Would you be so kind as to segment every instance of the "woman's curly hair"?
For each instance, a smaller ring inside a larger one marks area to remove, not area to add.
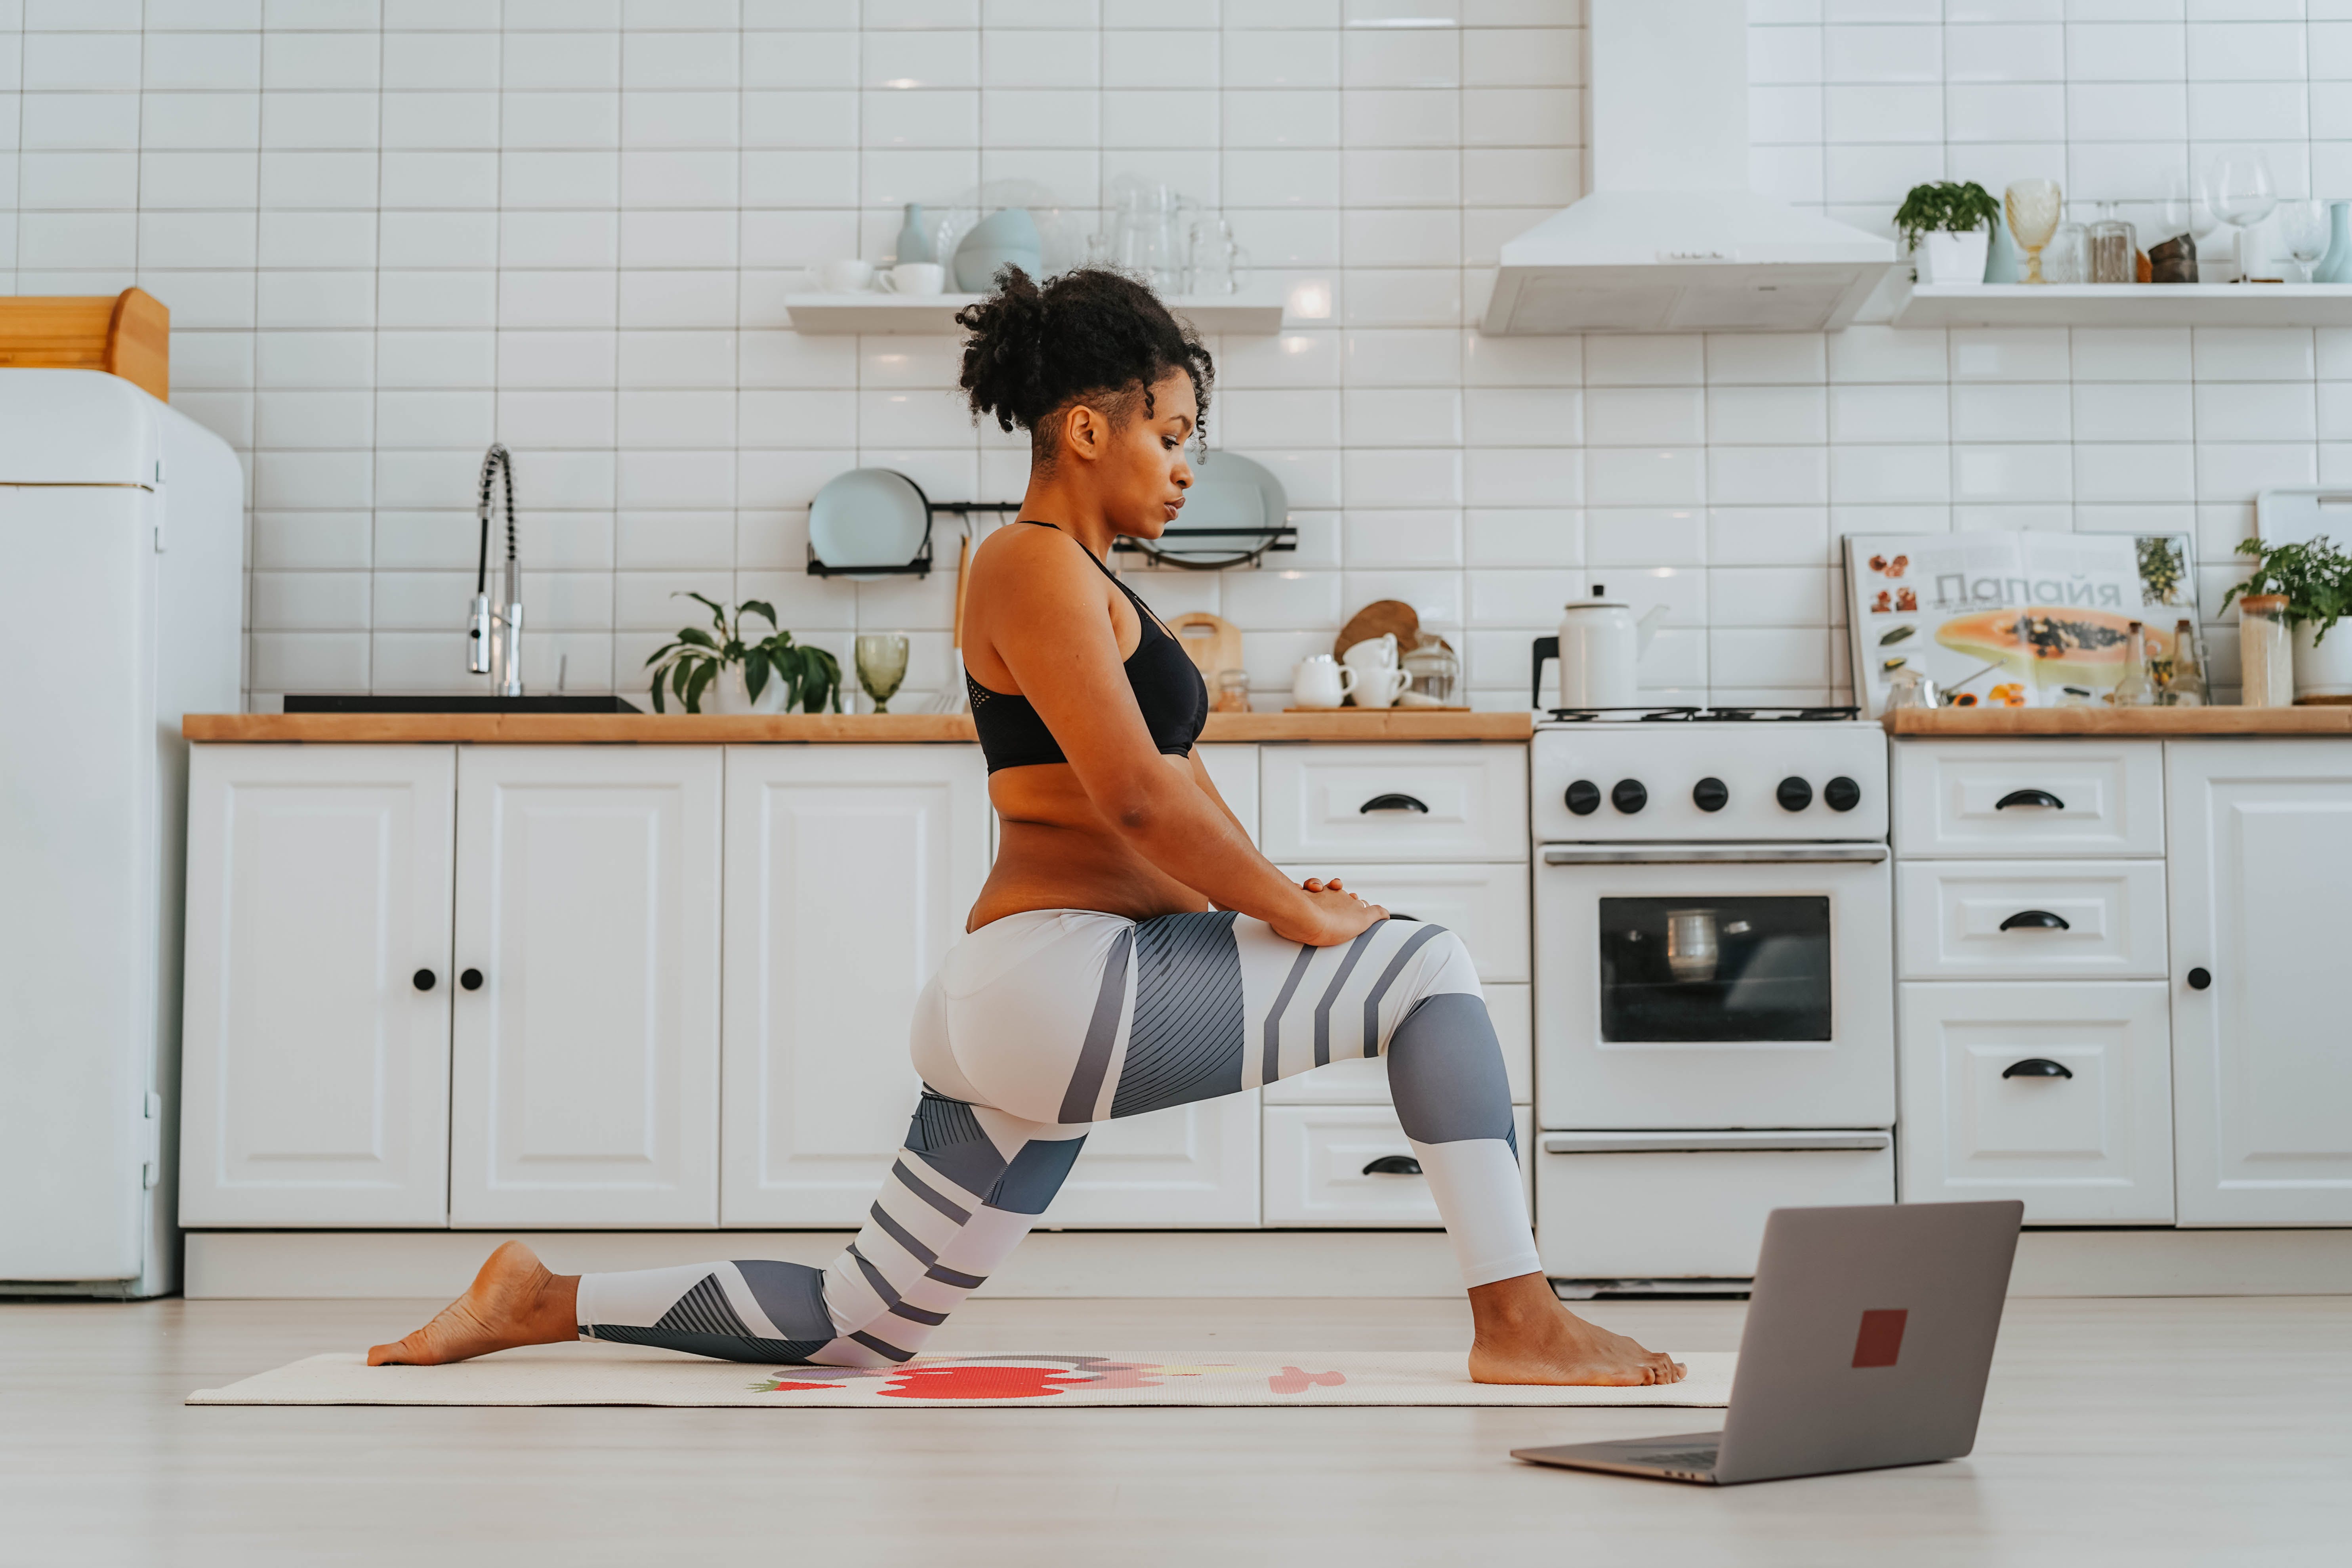
[[[1118,273],[1091,268],[1070,271],[1040,285],[1016,266],[1007,266],[995,275],[996,292],[958,312],[955,321],[969,331],[959,378],[975,416],[992,416],[1006,432],[1017,428],[1032,432],[1036,461],[1049,466],[1054,454],[1053,414],[1080,397],[1103,397],[1115,422],[1124,423],[1129,407],[1139,397],[1147,417],[1152,413],[1150,387],[1172,371],[1182,370],[1191,380],[1203,428],[1213,379],[1213,359],[1192,329],[1175,318],[1148,287]]]

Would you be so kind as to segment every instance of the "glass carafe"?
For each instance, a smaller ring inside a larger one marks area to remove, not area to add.
[[[2137,282],[2137,247],[2135,226],[2118,216],[2115,202],[2100,203],[2096,220],[2089,226],[2090,263],[2090,282],[2096,284],[2132,284]]]

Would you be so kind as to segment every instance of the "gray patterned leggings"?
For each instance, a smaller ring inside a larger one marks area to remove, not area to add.
[[[581,1337],[657,1346],[733,1360],[866,1366],[905,1362],[1037,1222],[1072,1167],[1091,1123],[1252,1089],[1339,1059],[1386,1056],[1393,1101],[1454,1242],[1467,1287],[1537,1272],[1503,1060],[1466,950],[1443,927],[1404,921],[1383,921],[1340,947],[1314,948],[1282,940],[1261,921],[1224,912],[1176,914],[1139,922],[1093,911],[1045,910],[999,920],[960,941],[917,1005],[912,1056],[926,1086],[905,1142],[858,1237],[828,1268],[746,1259],[582,1278],[578,1310]]]

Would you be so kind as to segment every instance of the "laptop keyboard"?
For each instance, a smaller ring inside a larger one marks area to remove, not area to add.
[[[1627,1456],[1636,1462],[1667,1468],[1698,1470],[1712,1470],[1719,1458],[1719,1449],[1710,1447],[1678,1451],[1640,1451]]]

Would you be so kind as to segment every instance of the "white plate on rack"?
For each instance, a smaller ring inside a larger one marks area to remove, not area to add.
[[[823,487],[813,500],[809,520],[810,543],[817,559],[833,570],[845,572],[904,566],[918,556],[929,531],[927,499],[914,481],[904,475],[886,468],[858,468],[841,474]]]

